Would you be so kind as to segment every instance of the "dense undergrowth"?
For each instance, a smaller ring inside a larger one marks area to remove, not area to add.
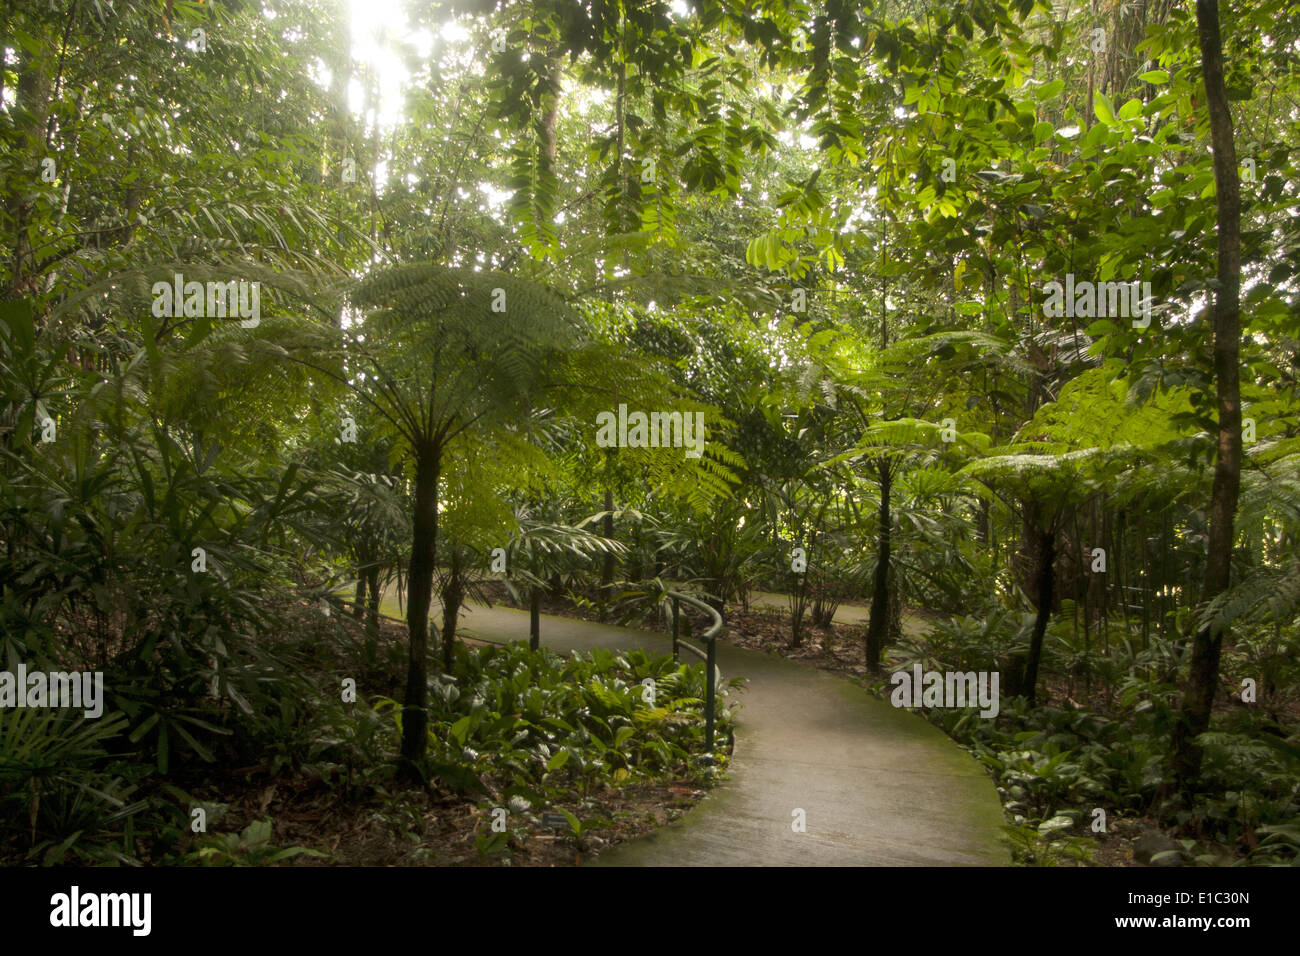
[[[926,716],[975,755],[993,776],[1009,820],[1008,830],[1019,861],[1041,865],[1090,861],[1101,836],[1124,818],[1158,822],[1178,837],[1182,848],[1161,862],[1207,864],[1293,864],[1300,861],[1300,740],[1296,719],[1297,662],[1278,656],[1275,633],[1245,631],[1225,652],[1223,685],[1211,731],[1200,738],[1206,755],[1198,788],[1189,796],[1169,787],[1170,733],[1176,718],[1178,649],[1165,643],[1143,647],[1136,637],[1084,648],[1065,620],[1049,632],[1045,661],[1051,700],[1030,708],[1023,699],[1004,698],[997,718],[982,719],[977,708],[925,709]],[[1017,648],[1029,626],[1016,615],[995,613],[981,617],[953,617],[936,624],[925,636],[906,638],[891,650],[895,669],[906,670],[919,662],[926,671],[993,671]],[[1257,702],[1242,702],[1241,676],[1259,673],[1264,662],[1271,678]]]
[[[165,694],[130,711],[109,706],[99,721],[58,709],[0,709],[0,864],[245,865],[332,859],[332,854],[306,846],[279,847],[270,816],[248,820],[233,809],[242,790],[272,786],[333,815],[366,811],[382,820],[420,812],[420,792],[397,784],[394,758],[400,735],[400,706],[390,698],[399,685],[398,648],[367,641],[350,621],[324,617],[315,607],[274,611],[287,630],[260,650],[260,663],[275,668],[240,696],[248,711],[201,682],[168,682]],[[585,811],[587,794],[660,779],[706,785],[724,769],[733,716],[723,700],[718,703],[715,753],[704,754],[703,669],[636,651],[617,654],[599,650],[570,658],[513,645],[458,649],[455,674],[435,674],[432,681],[428,798],[478,807],[477,850],[484,857],[508,858],[520,834],[540,826],[548,810],[563,816],[565,832],[582,845],[584,835],[610,822]],[[139,696],[142,684],[128,684],[131,657],[106,669],[105,684]],[[439,862],[438,850],[427,848],[405,862]]]

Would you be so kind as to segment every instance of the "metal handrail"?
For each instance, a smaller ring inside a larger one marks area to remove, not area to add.
[[[715,707],[717,678],[720,673],[716,665],[716,639],[726,630],[722,618],[716,609],[696,597],[676,591],[665,591],[664,595],[673,599],[672,647],[674,660],[679,660],[679,651],[682,646],[706,661],[706,747],[712,752],[715,724],[714,711]],[[699,638],[706,643],[706,652],[702,651],[690,644],[682,644],[679,635],[680,605],[682,601],[708,613],[714,621]],[[540,636],[538,604],[535,591],[534,598],[530,603],[530,649],[538,650]]]
[[[706,654],[689,644],[684,645],[687,649],[706,660],[706,747],[711,752],[713,748],[714,716],[716,689],[716,639],[724,630],[723,619],[716,609],[699,599],[679,592],[668,591],[664,593],[673,599],[672,642],[674,660],[679,659],[679,632],[680,602],[685,602],[709,614],[713,619],[713,623],[699,638],[706,643]]]

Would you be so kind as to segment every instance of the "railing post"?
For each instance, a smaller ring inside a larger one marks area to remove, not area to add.
[[[711,752],[713,748],[714,721],[716,637],[710,639],[707,643],[706,711],[706,747]]]
[[[672,649],[674,661],[679,660],[679,599],[673,596],[672,603],[673,612],[672,631]]]
[[[713,619],[713,624],[704,631],[703,639],[708,646],[705,653],[706,679],[705,709],[706,725],[705,732],[707,749],[711,753],[714,745],[715,715],[717,690],[716,641],[725,628],[721,615],[716,609],[688,595],[669,591],[666,595],[672,598],[673,608],[672,638],[674,659],[678,659],[680,647],[679,637],[691,638],[691,618],[688,614],[683,621],[680,614],[681,601],[708,613]],[[700,653],[689,643],[686,648],[694,653]],[[684,627],[686,634],[680,634]]]

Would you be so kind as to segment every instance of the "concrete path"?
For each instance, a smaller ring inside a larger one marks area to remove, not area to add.
[[[718,662],[725,679],[741,675],[750,681],[740,693],[735,752],[726,779],[682,818],[646,837],[605,850],[594,865],[1010,865],[1010,855],[1000,839],[1003,815],[993,783],[977,762],[924,719],[871,697],[849,681],[796,662],[719,643]],[[668,654],[671,640],[665,635],[544,615],[540,642],[551,649],[641,648]],[[497,642],[528,639],[528,613],[522,610],[470,606],[460,622],[465,637]],[[793,832],[794,810],[803,810],[807,832]]]
[[[843,678],[783,658],[718,644],[718,662],[725,679],[744,675],[750,682],[740,693],[735,752],[727,779],[680,819],[646,837],[608,849],[593,862],[605,866],[792,866],[1010,865],[1010,854],[1001,842],[1002,810],[991,781],[976,761],[924,719],[876,699]],[[665,635],[562,618],[542,617],[542,644],[552,649],[643,648],[667,654],[672,642]],[[465,636],[488,641],[528,640],[528,612],[503,607],[470,606],[460,621]],[[795,809],[803,810],[807,832],[792,831]]]

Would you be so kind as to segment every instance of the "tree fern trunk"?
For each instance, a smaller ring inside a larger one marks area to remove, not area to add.
[[[437,534],[437,495],[441,450],[435,445],[424,444],[416,447],[416,481],[413,538],[409,572],[410,598],[408,608],[408,669],[404,700],[401,757],[403,778],[415,782],[423,782],[423,774],[419,766],[427,751],[427,663],[429,616],[434,578]]]

